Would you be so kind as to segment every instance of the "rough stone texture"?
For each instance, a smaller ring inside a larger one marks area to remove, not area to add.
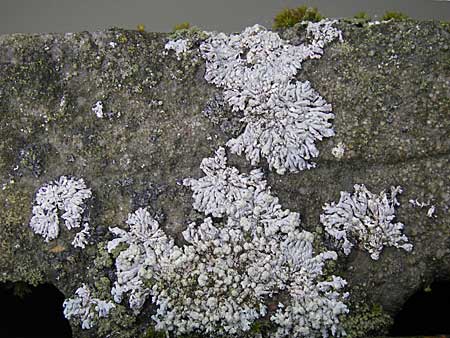
[[[0,282],[23,281],[33,284],[51,282],[69,298],[83,282],[97,286],[101,296],[108,297],[113,279],[112,259],[102,247],[113,236],[107,231],[110,226],[123,226],[129,212],[147,206],[169,234],[181,241],[181,231],[198,216],[192,209],[191,191],[179,183],[185,178],[201,176],[199,166],[202,159],[209,156],[240,129],[238,120],[220,104],[220,91],[204,80],[204,60],[189,55],[179,58],[163,49],[169,35],[112,29],[103,32],[61,34],[0,36]],[[316,233],[318,249],[329,245],[319,224],[323,203],[338,200],[340,191],[352,191],[354,183],[363,183],[375,194],[396,184],[403,187],[396,219],[405,224],[405,232],[415,249],[410,253],[392,248],[385,248],[377,262],[365,252],[356,250],[348,257],[341,255],[337,263],[327,269],[348,280],[350,314],[346,321],[347,331],[354,337],[383,332],[409,296],[436,281],[450,279],[450,26],[444,23],[407,21],[370,25],[350,21],[339,23],[345,41],[331,43],[320,60],[306,61],[297,78],[309,80],[317,91],[333,105],[335,137],[320,142],[317,169],[281,176],[273,173],[263,164],[270,185],[284,207],[301,213],[303,227]],[[47,243],[29,228],[34,195],[40,186],[63,175],[84,178],[94,197],[87,210],[94,233],[90,244],[83,250],[71,247],[73,234],[62,228],[59,238]],[[98,333],[73,327],[74,336],[105,336],[110,329],[119,337],[153,336],[149,307],[135,319],[125,307],[118,306],[112,318],[100,320]],[[413,208],[409,199],[430,200],[436,208],[435,217],[427,217],[427,209]],[[299,25],[282,33],[284,38],[300,44],[304,36],[304,26]],[[231,156],[231,163],[244,170],[250,167],[243,157]],[[346,147],[343,157],[336,160],[331,151],[341,141]],[[98,118],[91,108],[100,100],[103,104],[104,118]]]

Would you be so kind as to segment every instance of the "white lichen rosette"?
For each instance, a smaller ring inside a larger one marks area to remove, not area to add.
[[[91,291],[87,285],[85,283],[75,291],[76,296],[73,298],[66,299],[63,304],[64,311],[63,312],[66,319],[75,319],[80,321],[82,329],[90,329],[95,325],[98,318],[107,317],[111,309],[115,308],[114,302],[102,300],[92,297]]]
[[[395,208],[399,203],[396,198],[397,194],[402,192],[401,187],[391,187],[389,195],[383,191],[378,195],[372,193],[362,184],[354,186],[355,193],[351,194],[347,192],[341,192],[340,200],[337,204],[334,202],[325,204],[323,208],[324,212],[320,217],[321,222],[329,236],[333,238],[338,247],[342,249],[345,254],[349,255],[353,247],[356,245],[360,248],[369,252],[372,259],[377,260],[384,246],[391,246],[409,251],[413,248],[412,244],[408,243],[408,238],[403,233],[404,224],[398,222],[394,222],[395,216]]]
[[[62,218],[67,229],[77,228],[81,226],[82,216],[84,212],[86,200],[92,196],[92,192],[86,185],[82,178],[78,179],[72,178],[62,175],[59,179],[44,185],[36,192],[35,203],[32,210],[32,217],[29,225],[35,233],[41,235],[47,242],[58,237],[60,228],[59,229],[60,218]],[[87,242],[89,226],[85,223],[81,234],[77,234],[72,245],[78,246],[83,248]]]
[[[336,39],[342,39],[340,31],[333,27],[334,21],[325,20],[318,23],[308,23],[307,34],[311,43],[294,46],[280,38],[277,33],[267,31],[264,27],[257,25],[247,28],[240,34],[227,35],[223,33],[210,34],[209,38],[200,45],[202,56],[206,61],[205,80],[223,89],[225,99],[234,111],[242,111],[244,115],[242,122],[246,124],[244,133],[226,143],[232,152],[238,154],[245,153],[247,159],[254,165],[258,164],[262,158],[266,158],[269,164],[269,168],[275,170],[280,174],[287,172],[296,172],[314,167],[311,159],[319,155],[314,142],[334,135],[330,120],[334,118],[329,104],[313,89],[308,81],[302,82],[296,81],[295,76],[305,60],[320,57],[326,44]]]
[[[129,292],[129,306],[136,314],[139,313],[150,291],[144,284],[145,280],[157,278],[165,263],[170,265],[170,260],[168,256],[173,252],[173,240],[169,240],[165,233],[160,229],[157,221],[153,219],[148,211],[144,208],[140,208],[130,215],[126,222],[129,227],[128,231],[116,227],[108,229],[117,237],[108,243],[107,250],[111,253],[120,243],[127,243],[127,248],[120,253],[116,260],[116,268],[117,280],[114,284],[111,293],[114,299],[117,303],[121,302],[124,294]],[[154,272],[150,275],[150,271]]]

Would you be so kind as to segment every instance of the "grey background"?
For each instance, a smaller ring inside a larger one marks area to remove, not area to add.
[[[87,30],[91,31],[105,29],[113,26],[134,29],[139,24],[144,24],[147,31],[171,31],[175,24],[187,21],[206,30],[215,30],[228,32],[239,31],[244,27],[257,23],[267,26],[271,26],[274,15],[285,7],[294,7],[304,4],[318,7],[321,13],[329,17],[349,17],[360,11],[364,11],[372,15],[380,16],[387,10],[400,11],[414,18],[423,19],[434,19],[450,21],[450,0],[324,0],[306,1],[284,0],[134,0],[81,0],[77,1],[59,0],[0,0],[0,34],[19,32],[73,32]]]

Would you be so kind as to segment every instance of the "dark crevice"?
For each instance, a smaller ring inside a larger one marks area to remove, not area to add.
[[[65,298],[63,294],[54,286],[50,284],[44,284],[34,287],[22,282],[15,283],[0,283],[0,302],[2,309],[2,313],[0,321],[0,337],[5,338],[39,338],[43,337],[54,338],[68,338],[72,337],[71,329],[69,323],[65,318],[63,314],[63,302]]]
[[[390,335],[395,336],[416,336],[420,335],[429,336],[446,335],[450,334],[450,322],[449,318],[450,296],[450,282],[435,282],[428,287],[419,291],[409,298],[395,318],[393,327],[391,328]]]

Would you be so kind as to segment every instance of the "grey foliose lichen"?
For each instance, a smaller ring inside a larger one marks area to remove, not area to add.
[[[251,195],[258,186],[260,190],[266,188],[265,182],[262,180],[263,172],[259,169],[252,170],[249,174],[241,174],[235,167],[227,167],[225,149],[221,146],[216,152],[216,157],[203,159],[200,168],[207,175],[199,179],[188,178],[183,181],[184,186],[190,186],[193,191],[193,195],[194,201],[193,205],[194,209],[214,217],[222,217],[234,207],[236,213],[243,207],[234,205],[239,201],[245,201],[247,195]]]
[[[84,223],[83,229],[76,234],[72,242],[71,243],[74,247],[78,247],[79,248],[84,249],[87,244],[88,244],[88,240],[90,236],[90,232],[91,228],[88,223]]]
[[[337,336],[343,333],[339,323],[339,316],[348,312],[344,300],[347,295],[340,292],[345,283],[341,278],[332,276],[330,281],[323,281],[322,268],[326,261],[336,259],[336,253],[331,251],[314,255],[312,243],[314,238],[312,234],[300,229],[300,214],[282,208],[271,192],[259,169],[248,175],[242,174],[235,168],[227,167],[224,148],[219,148],[215,157],[206,159],[202,163],[202,168],[207,176],[198,180],[190,179],[184,182],[191,187],[198,202],[195,208],[208,216],[212,214],[222,217],[223,221],[215,221],[207,216],[200,224],[190,223],[182,234],[187,244],[180,247],[173,244],[146,210],[140,209],[129,217],[130,231],[113,228],[111,232],[120,237],[108,243],[108,249],[113,250],[121,241],[129,246],[116,258],[118,278],[112,293],[116,301],[120,302],[124,293],[129,292],[129,306],[137,312],[148,296],[156,306],[156,312],[152,317],[158,330],[171,331],[181,334],[196,331],[212,336],[225,335],[237,335],[249,330],[256,319],[270,315],[270,320],[278,326],[275,337],[327,337],[330,333]],[[278,310],[272,313],[268,311],[268,304],[278,304]],[[282,293],[290,297],[279,297]]]
[[[86,185],[82,178],[78,179],[70,178],[62,175],[59,179],[47,184],[43,186],[36,192],[35,203],[32,210],[33,215],[29,225],[34,232],[44,237],[47,242],[58,237],[59,233],[59,213],[62,213],[61,217],[67,229],[77,228],[81,226],[84,209],[85,201],[92,196],[92,192]],[[84,233],[80,235],[74,240],[73,245],[82,247],[86,244],[88,233],[88,226],[85,222]]]
[[[84,284],[75,291],[76,296],[74,298],[70,298],[64,301],[63,305],[64,309],[64,316],[68,319],[75,319],[80,321],[82,329],[89,329],[93,327],[99,317],[106,317],[109,313],[109,311],[115,307],[114,303],[110,301],[105,301],[92,297],[90,289]]]
[[[276,313],[270,319],[279,325],[274,337],[329,337],[331,332],[331,337],[338,337],[345,334],[342,328],[339,320],[339,316],[348,312],[347,306],[342,302],[342,298],[348,296],[340,294],[339,290],[346,285],[346,281],[339,277],[333,276],[331,281],[323,281],[316,284],[300,276],[296,276],[294,281],[289,288],[290,295],[292,298],[291,303],[286,307],[280,305]]]
[[[108,243],[107,248],[108,252],[112,252],[120,243],[126,243],[128,246],[126,250],[122,251],[116,259],[116,268],[117,280],[114,284],[111,293],[115,301],[119,304],[122,300],[123,294],[129,292],[129,306],[136,314],[140,311],[150,291],[144,284],[145,278],[150,279],[157,275],[150,276],[149,271],[155,271],[158,264],[161,268],[165,263],[170,264],[170,259],[169,254],[172,250],[174,245],[173,240],[169,240],[163,231],[159,228],[159,224],[151,216],[145,208],[140,208],[130,215],[126,222],[130,228],[128,232],[117,227],[108,229],[117,237]]]
[[[236,138],[229,140],[227,145],[233,153],[241,154],[245,153],[247,159],[254,165],[258,164],[262,157],[267,159],[270,168],[281,174],[309,169],[316,165],[310,160],[319,155],[314,141],[335,135],[330,120],[334,118],[330,105],[313,89],[308,81],[296,81],[295,76],[305,60],[320,57],[326,44],[336,39],[342,39],[340,31],[332,26],[334,22],[325,20],[318,23],[308,23],[307,32],[310,42],[297,46],[291,45],[279,37],[277,33],[271,32],[259,25],[247,28],[240,34],[211,33],[209,38],[200,45],[201,54],[206,61],[205,80],[223,89],[225,99],[234,111],[242,111],[244,115],[242,120],[246,125],[244,132]]]
[[[354,186],[355,193],[342,192],[338,203],[333,202],[330,204],[328,203],[323,207],[324,213],[319,217],[326,231],[335,241],[347,256],[356,243],[360,248],[369,252],[372,259],[377,260],[384,246],[393,246],[410,252],[413,248],[412,244],[408,243],[408,238],[403,233],[404,224],[398,222],[394,223],[395,213],[395,208],[399,203],[396,198],[397,194],[402,192],[401,187],[391,187],[390,195],[383,191],[378,195],[373,194],[363,184]]]

